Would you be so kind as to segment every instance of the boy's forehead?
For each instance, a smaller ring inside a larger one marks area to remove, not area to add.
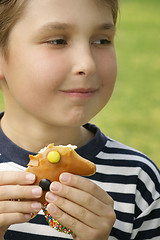
[[[108,0],[70,0],[44,0],[46,1],[38,0],[28,0],[28,4],[27,2],[25,11],[28,12],[34,11],[36,9],[40,9],[40,8],[44,10],[44,7],[47,6],[52,8],[52,6],[56,9],[60,10],[68,15],[69,16],[78,6],[78,11],[80,15],[81,8],[83,9],[87,8],[87,6],[91,7],[93,6],[102,8],[105,10],[111,10]],[[68,12],[67,6],[71,6],[73,7],[68,9],[71,10]],[[38,11],[35,12],[35,15],[37,15]],[[90,13],[92,13],[91,10]]]
[[[113,19],[111,8],[109,8],[105,3],[105,8],[103,3],[107,1],[105,0],[52,0],[44,0],[46,1],[38,0],[33,0],[28,2],[24,15],[24,17],[29,15],[32,22],[32,18],[38,21],[44,23],[46,20],[46,22],[50,22],[54,21],[57,22],[61,21],[65,23],[69,22],[73,22],[74,18],[77,22],[79,20],[83,22],[85,16],[85,21],[89,22],[91,19],[91,22],[96,23],[99,19],[103,21],[102,18],[109,19],[111,23]],[[66,28],[65,24],[62,27],[64,26]]]

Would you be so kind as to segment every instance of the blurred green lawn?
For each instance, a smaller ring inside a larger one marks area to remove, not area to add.
[[[121,0],[121,11],[119,21],[117,26],[116,45],[118,64],[118,78],[114,93],[109,103],[92,121],[98,125],[104,133],[115,139],[140,150],[149,156],[160,168],[160,158],[159,154],[160,144],[160,79],[160,15],[160,0]],[[0,110],[3,110],[3,103],[1,93],[0,96]]]
[[[98,116],[94,118],[92,122],[98,124],[104,133],[115,139],[133,147],[145,153],[160,167],[160,96],[160,0],[121,0],[121,8],[119,21],[117,26],[116,43],[116,47],[118,63],[118,77],[115,91],[109,103]]]

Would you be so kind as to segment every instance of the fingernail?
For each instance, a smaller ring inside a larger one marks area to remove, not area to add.
[[[49,192],[47,192],[46,195],[46,200],[51,201],[56,201],[57,200],[57,196]]]
[[[52,191],[58,191],[61,187],[60,183],[56,182],[55,182],[53,183],[52,183],[50,188],[51,188]]]
[[[35,180],[35,175],[31,173],[27,172],[25,178],[26,176],[26,180],[31,181]]]
[[[37,197],[40,197],[42,194],[42,189],[39,187],[34,187],[32,190],[33,195]]]
[[[69,182],[70,180],[70,174],[66,173],[62,173],[60,176],[60,181],[63,182]]]
[[[47,207],[48,212],[52,215],[52,213],[55,213],[56,209],[55,205],[51,204],[50,203]]]
[[[34,211],[38,211],[41,210],[42,206],[41,203],[35,202],[36,203],[32,203],[31,206]]]
[[[31,214],[24,214],[24,216],[26,220],[30,220],[31,218]]]

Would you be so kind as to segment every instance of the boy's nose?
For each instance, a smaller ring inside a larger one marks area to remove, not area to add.
[[[94,58],[90,47],[82,47],[74,50],[73,66],[72,70],[74,75],[85,75],[87,77],[94,75],[96,71],[96,63]]]

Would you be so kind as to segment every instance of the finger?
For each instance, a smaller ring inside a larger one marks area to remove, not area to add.
[[[27,222],[31,219],[31,214],[15,213],[6,213],[4,214],[0,214],[0,226],[8,226],[12,224]]]
[[[47,198],[48,202],[51,202],[50,199],[54,199],[52,201],[54,204],[55,205],[64,212],[77,219],[84,223],[86,225],[90,227],[95,228],[99,227],[101,225],[101,221],[102,221],[100,217],[92,212],[89,211],[85,208],[70,201],[65,198],[60,197],[52,194],[53,193],[48,192],[46,195],[46,200]]]
[[[113,205],[113,200],[104,190],[94,183],[88,179],[80,176],[75,175],[68,173],[62,173],[59,178],[60,182],[69,186],[71,186],[81,190],[89,193],[101,201],[106,204],[114,206]]]
[[[0,172],[0,185],[9,185],[22,184],[20,185],[29,184],[33,184],[35,180],[35,175],[31,173],[27,172],[20,172],[10,171],[8,172]]]
[[[74,234],[79,236],[81,233],[81,238],[84,239],[90,239],[90,234],[93,233],[93,229],[89,227],[83,223],[81,222],[64,212],[55,205],[53,204],[48,204],[47,209],[47,210],[51,215],[54,218],[64,226],[70,229]]]
[[[1,201],[0,204],[0,212],[1,214],[6,213],[17,213],[15,212],[24,213],[28,213],[39,212],[41,209],[42,208],[41,203],[37,202],[27,202],[11,201]]]
[[[30,186],[12,185],[5,185],[0,187],[0,200],[16,199],[31,199],[38,198],[42,196],[42,188],[38,186]]]
[[[50,187],[51,192],[55,194],[56,195],[60,196],[69,200],[87,209],[92,212],[98,216],[106,216],[106,208],[106,204],[101,201],[89,193],[72,187],[70,186],[64,185],[58,182],[53,182]],[[53,200],[48,198],[48,193],[46,196],[46,200],[49,202],[53,202]],[[107,204],[111,209],[112,207],[112,206],[108,204]]]

